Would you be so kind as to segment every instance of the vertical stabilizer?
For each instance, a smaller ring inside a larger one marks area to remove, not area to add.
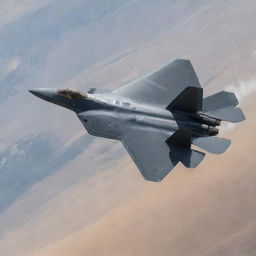
[[[189,168],[194,168],[199,165],[204,158],[205,154],[205,153],[191,149],[191,134],[188,130],[181,129],[176,132],[170,137],[168,139],[166,142],[168,145],[170,149],[170,156],[171,156],[179,161],[180,161],[184,164],[183,165]]]
[[[185,89],[168,105],[167,109],[171,111],[174,110],[194,113],[202,110],[202,104],[203,90],[202,88],[194,87],[193,87],[190,86]]]

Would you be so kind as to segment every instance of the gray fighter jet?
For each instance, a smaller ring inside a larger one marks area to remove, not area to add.
[[[207,97],[203,98],[203,92],[195,72],[189,60],[176,59],[159,69],[136,80],[108,93],[97,91],[94,87],[83,93],[73,89],[48,89],[44,88],[29,90],[35,95],[43,99],[74,111],[83,124],[89,134],[110,139],[120,140],[132,158],[145,179],[151,181],[160,181],[181,161],[187,168],[194,168],[203,160],[205,153],[191,148],[193,145],[211,153],[218,154],[224,153],[231,143],[230,140],[217,137],[219,131],[216,127],[220,125],[222,120],[230,122],[239,122],[245,119],[243,112],[237,107],[238,101],[233,92],[222,91]]]

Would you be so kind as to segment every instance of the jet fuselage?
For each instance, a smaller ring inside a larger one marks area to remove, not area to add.
[[[150,128],[159,129],[168,134],[172,133],[179,129],[185,129],[189,130],[193,133],[201,133],[207,135],[217,134],[217,129],[212,126],[203,123],[200,114],[191,114],[177,111],[173,113],[168,110],[164,110],[157,107],[142,105],[125,98],[107,96],[94,94],[95,95],[88,95],[85,106],[98,106],[94,109],[89,107],[89,110],[82,111],[77,113],[78,116],[87,130],[91,135],[120,140],[126,133],[126,129],[130,129],[131,125],[133,127]]]

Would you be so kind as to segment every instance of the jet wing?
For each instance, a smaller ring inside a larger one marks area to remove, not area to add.
[[[167,138],[173,133],[166,134],[158,130],[135,127],[130,130],[127,136],[122,139],[122,142],[128,152],[134,161],[143,176],[146,180],[153,181],[161,181],[175,166],[179,161],[170,156],[170,150],[166,142]]]
[[[177,95],[181,93],[186,87],[190,86],[199,88],[201,87],[199,81],[191,63],[190,60],[176,59],[159,69],[139,79],[127,84],[120,88],[113,91],[112,93],[118,95],[125,97],[130,98],[140,103],[154,105],[165,108],[175,99]]]

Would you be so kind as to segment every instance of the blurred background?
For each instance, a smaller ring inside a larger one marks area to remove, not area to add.
[[[256,2],[252,0],[208,0],[72,0],[0,0],[0,7],[0,233],[0,254],[4,256],[87,256],[196,255],[238,255],[256,255],[256,164],[255,160],[256,148],[256,74]],[[206,95],[222,90],[235,91],[248,120],[236,126],[224,124],[221,136],[232,139],[232,145],[224,155],[207,155],[203,163],[196,169],[187,169],[180,164],[160,183],[152,183],[144,180],[120,142],[88,136],[75,114],[70,111],[42,101],[30,94],[27,90],[35,87],[76,88],[81,90],[92,87],[114,89],[159,67],[173,58],[190,59],[197,73]]]

